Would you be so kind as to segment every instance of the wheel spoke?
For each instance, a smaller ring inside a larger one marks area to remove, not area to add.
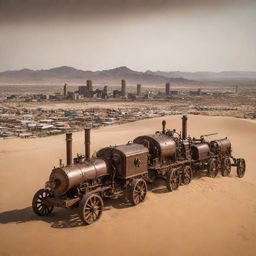
[[[93,212],[93,214],[95,217],[95,219],[97,219],[98,215],[96,212]]]
[[[91,209],[92,205],[91,200],[90,198],[87,203],[88,207],[90,207]]]
[[[49,204],[46,200],[47,198],[52,197],[52,195],[48,190],[44,189],[40,189],[34,196],[32,204],[33,210],[35,213],[41,216],[45,216],[52,212],[52,211],[54,207]]]
[[[85,202],[82,208],[81,216],[87,225],[91,224],[100,218],[103,208],[103,203],[100,197],[96,194],[92,194],[92,195],[85,196]]]
[[[92,222],[90,221],[92,216],[91,217],[91,213],[89,213],[86,217],[85,219],[89,222]]]
[[[86,217],[92,212],[89,211],[84,211],[84,216]]]

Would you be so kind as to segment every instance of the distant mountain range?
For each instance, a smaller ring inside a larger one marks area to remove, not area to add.
[[[241,72],[237,71],[221,72],[181,72],[177,71],[173,72],[152,71],[140,72],[132,70],[124,66],[112,69],[99,71],[85,71],[66,66],[62,66],[46,70],[36,70],[24,69],[16,71],[10,71],[0,72],[0,84],[60,84],[64,83],[75,84],[84,84],[86,80],[93,80],[94,83],[103,84],[103,83],[110,84],[120,84],[120,79],[126,79],[128,84],[134,84],[141,83],[147,85],[159,85],[168,82],[177,85],[199,84],[203,81],[220,81],[245,80],[249,81],[256,80],[256,72]]]
[[[238,81],[245,80],[249,81],[256,80],[256,72],[252,71],[233,71],[213,72],[186,72],[174,71],[170,72],[156,71],[154,72],[150,71],[146,71],[147,74],[153,74],[163,76],[169,78],[177,77],[181,77],[185,79],[201,81]]]

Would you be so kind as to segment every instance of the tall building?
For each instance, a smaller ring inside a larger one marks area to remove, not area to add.
[[[125,80],[121,80],[121,96],[124,97],[125,97],[127,93],[126,90],[126,81]]]
[[[65,98],[67,95],[67,84],[65,82],[63,89],[63,94]]]
[[[87,80],[86,85],[87,83],[87,90],[90,92],[94,91],[93,90],[92,80]]]
[[[140,96],[141,94],[141,84],[137,84],[137,96]]]
[[[166,83],[165,88],[165,93],[166,95],[170,95],[170,83]]]
[[[87,92],[87,86],[79,86],[78,89],[78,93],[81,95],[86,96]]]
[[[103,89],[103,98],[107,98],[108,92],[108,87],[106,84]]]

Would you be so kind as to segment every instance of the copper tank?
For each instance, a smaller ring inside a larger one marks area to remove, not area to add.
[[[102,159],[95,158],[87,162],[79,164],[72,165],[64,167],[61,167],[53,169],[50,175],[49,180],[49,184],[51,188],[56,194],[61,195],[65,193],[72,188],[87,180],[91,180],[96,179],[103,176],[107,176],[108,172],[106,162]]]
[[[158,134],[150,135],[140,136],[134,139],[134,143],[142,144],[148,148],[150,153],[153,158],[159,157],[162,159],[168,158],[172,156],[176,153],[176,145],[175,141],[171,138],[163,134]]]
[[[229,139],[225,138],[226,139],[222,139],[213,141],[210,142],[210,147],[212,152],[217,153],[225,154],[227,153],[231,153],[231,141],[230,143]]]

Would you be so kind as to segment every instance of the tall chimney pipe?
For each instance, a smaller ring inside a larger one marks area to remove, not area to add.
[[[66,156],[67,164],[68,166],[72,164],[72,133],[67,133],[66,136]]]
[[[187,117],[188,116],[184,115],[182,117],[182,138],[184,141],[187,137]]]
[[[162,133],[165,134],[166,121],[164,119],[162,122]]]
[[[84,136],[85,142],[85,158],[86,160],[90,160],[90,133],[91,129],[89,128],[85,128],[84,130],[85,134],[85,138]]]

